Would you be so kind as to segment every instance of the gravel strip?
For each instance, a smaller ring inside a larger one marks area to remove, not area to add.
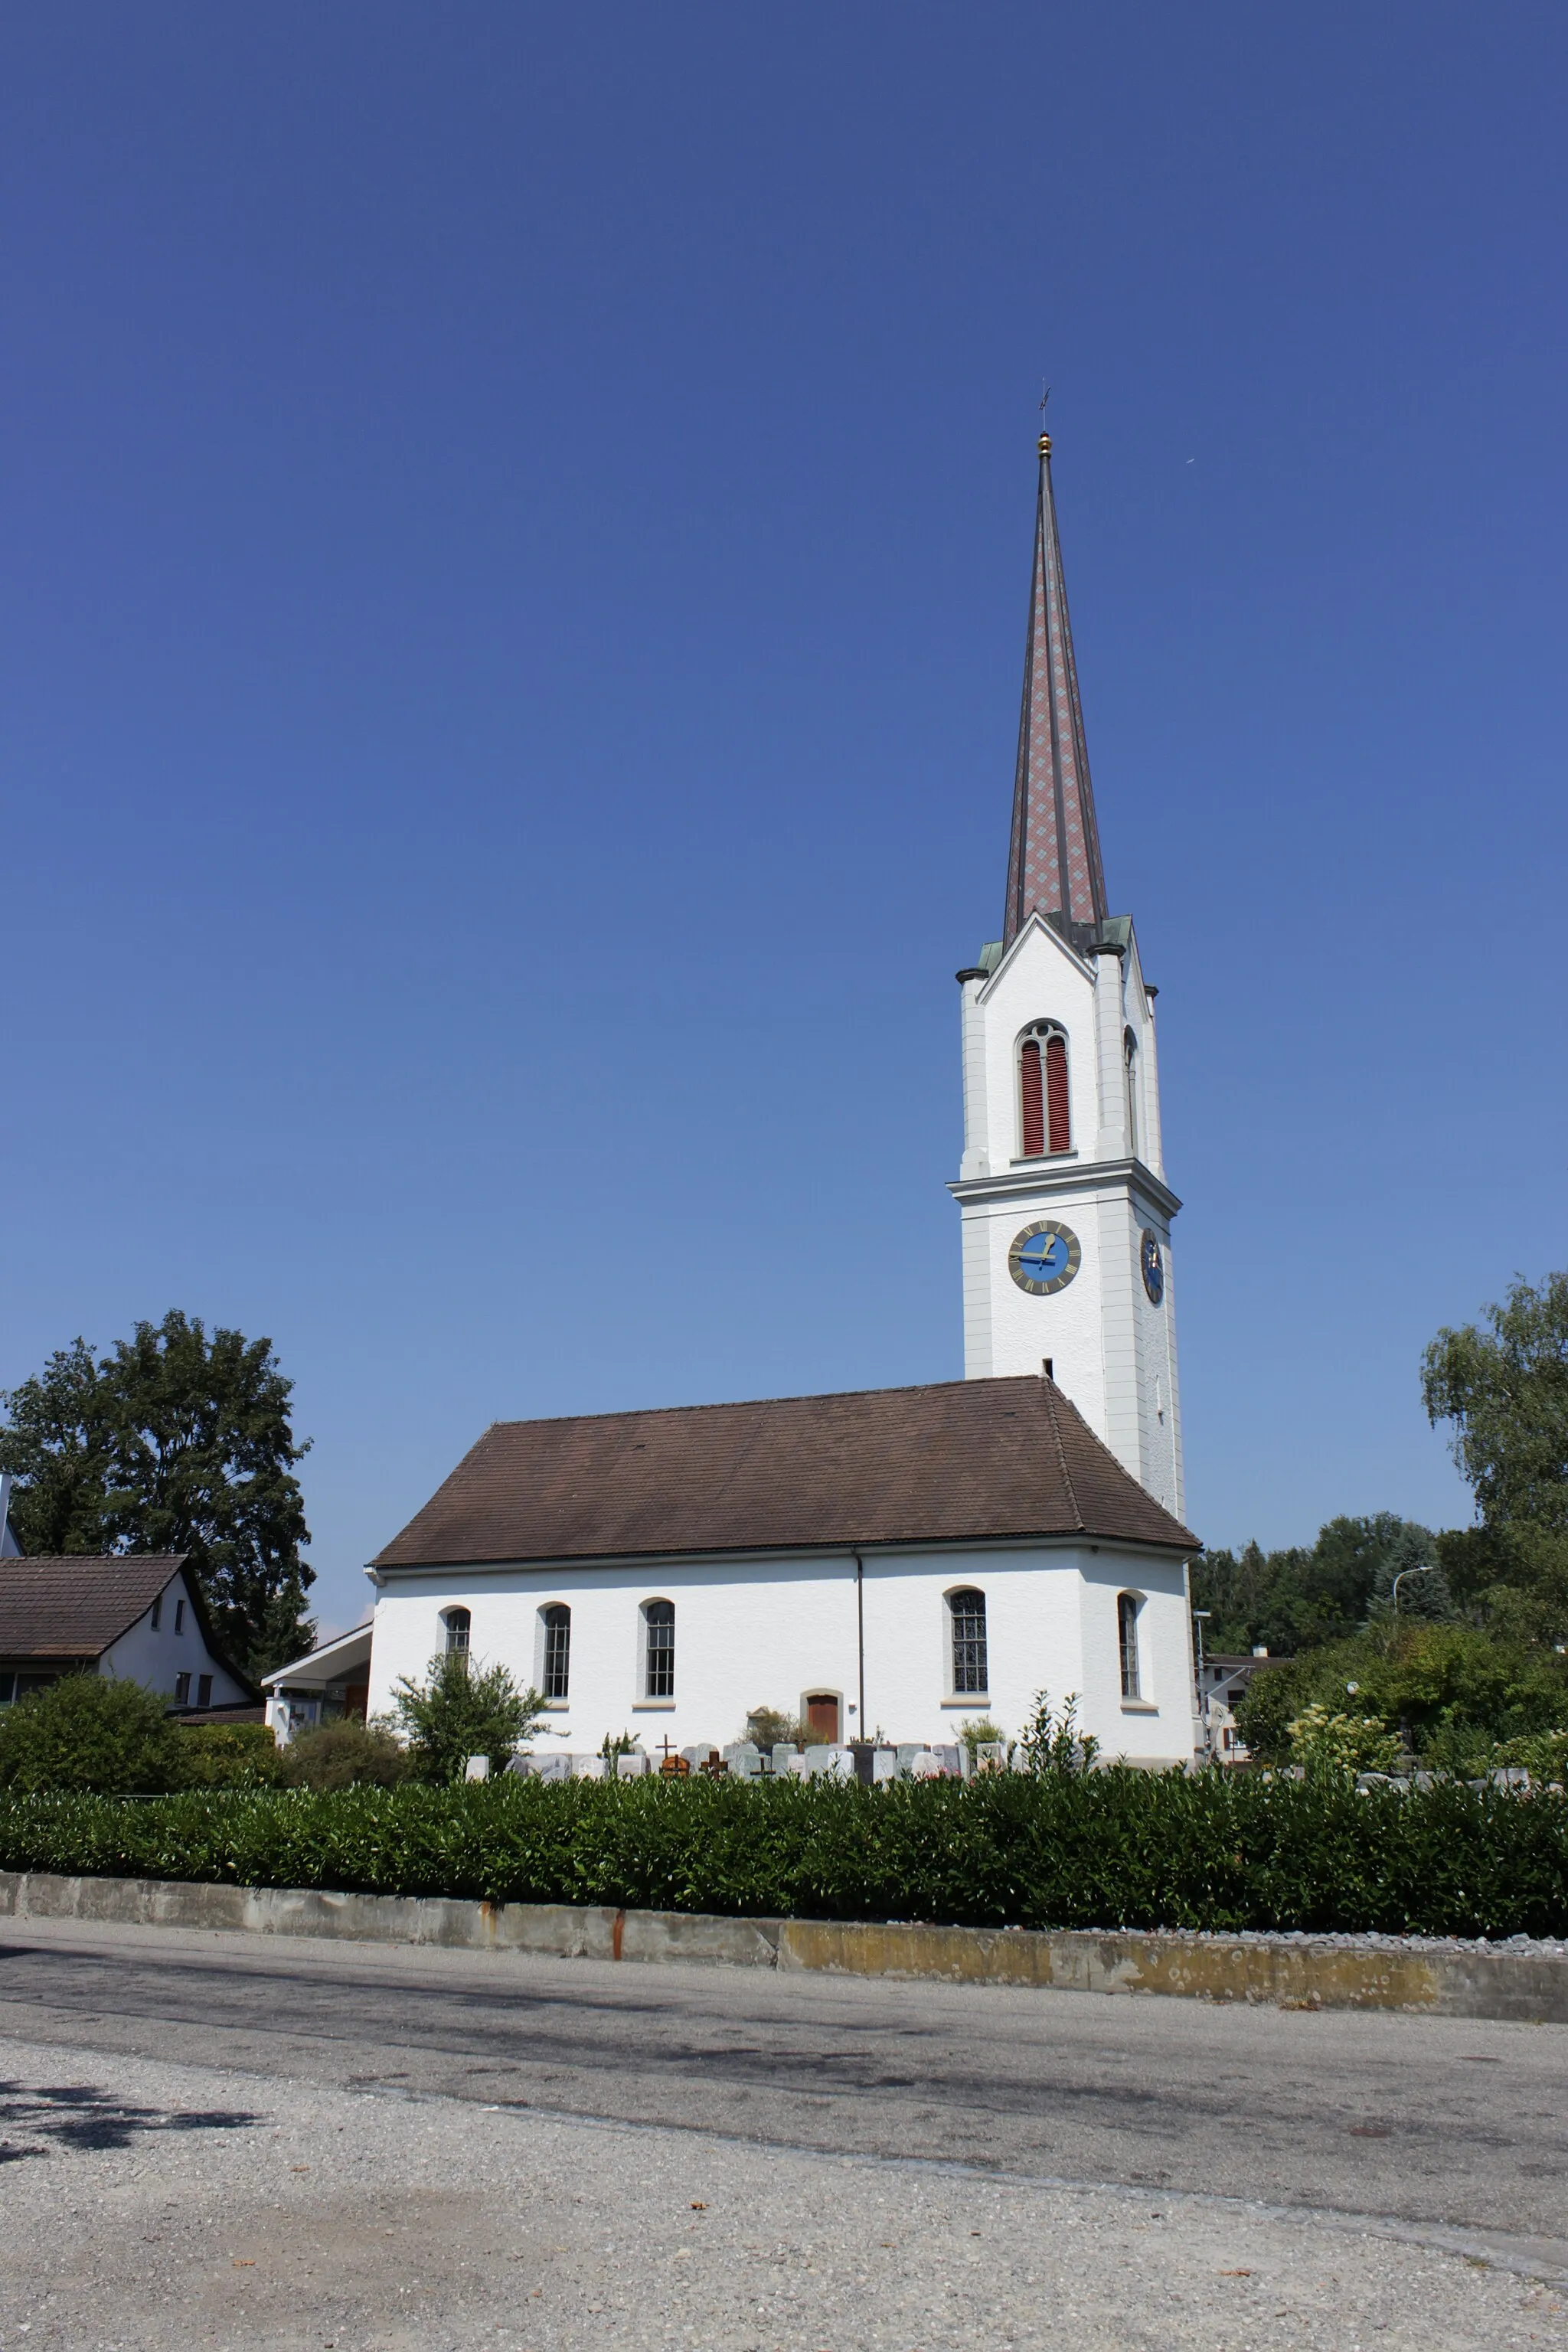
[[[0,2099],[0,2344],[76,2352],[316,2347],[344,2352],[463,2352],[479,2345],[545,2352],[655,2346],[712,2352],[952,2352],[952,2347],[1059,2347],[1066,2329],[1076,2352],[1230,2347],[1447,2352],[1447,2347],[1568,2347],[1568,2293],[1458,2252],[1299,2217],[1121,2189],[1059,2189],[946,2169],[728,2143],[700,2134],[591,2124],[441,2099],[411,2100],[242,2074],[8,2042]]]

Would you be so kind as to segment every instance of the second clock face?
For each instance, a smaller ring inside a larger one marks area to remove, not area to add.
[[[1077,1236],[1066,1226],[1050,1221],[1029,1225],[1016,1235],[1008,1254],[1009,1273],[1019,1286],[1035,1295],[1051,1295],[1064,1288],[1073,1278],[1081,1264],[1081,1248]]]
[[[1165,1280],[1163,1255],[1157,1235],[1150,1229],[1143,1229],[1141,1244],[1141,1265],[1143,1282],[1148,1297],[1153,1305],[1159,1306],[1163,1300]]]

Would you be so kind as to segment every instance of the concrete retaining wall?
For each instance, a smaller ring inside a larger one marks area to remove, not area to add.
[[[1205,1936],[1120,1931],[1061,1933],[710,1916],[544,1905],[512,1905],[181,1883],[0,1873],[0,1917],[81,1920],[613,1960],[721,1964],[1106,1993],[1145,1993],[1308,2008],[1373,2007],[1476,2018],[1568,2022],[1568,1952],[1372,1939]]]

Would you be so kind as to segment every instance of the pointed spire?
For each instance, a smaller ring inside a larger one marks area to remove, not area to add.
[[[1107,904],[1073,651],[1050,471],[1051,437],[1042,431],[1038,442],[1039,474],[1033,572],[1003,943],[1009,946],[1032,910],[1037,909],[1075,945],[1086,946],[1106,919]]]

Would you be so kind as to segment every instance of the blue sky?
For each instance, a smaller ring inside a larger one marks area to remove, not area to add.
[[[1049,376],[1058,495],[1110,898],[1133,913],[1160,1003],[1192,1520],[1212,1542],[1305,1539],[1331,1512],[1389,1507],[1449,1524],[1468,1507],[1417,1400],[1424,1340],[1563,1256],[1564,1066],[1554,966],[1564,858],[1564,16],[1554,6],[753,5],[56,5],[0,33],[5,903],[0,1386],[80,1331],[100,1346],[172,1305],[273,1339],[296,1388],[322,1621],[360,1613],[360,1570],[492,1418],[950,1378],[959,1374],[957,970],[999,926],[1030,548],[1036,398]]]

